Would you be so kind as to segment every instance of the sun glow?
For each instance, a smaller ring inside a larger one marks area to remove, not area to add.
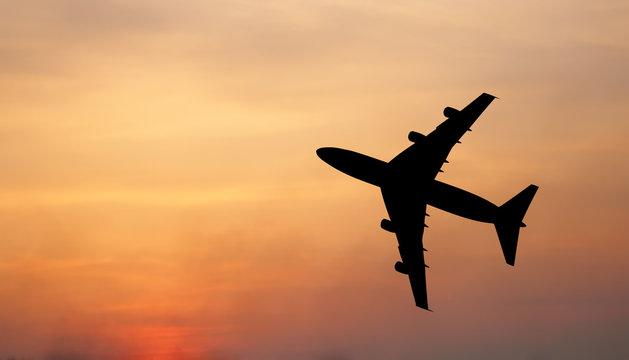
[[[3,1],[0,6],[0,355],[0,359],[65,360],[210,360],[458,358],[626,358],[629,291],[627,284],[629,149],[627,6],[621,1],[422,1],[328,0],[262,1],[244,0],[120,1]],[[386,214],[378,189],[342,175],[319,160],[316,148],[335,145],[388,161],[407,146],[409,130],[427,134],[443,119],[443,107],[462,107],[484,91],[499,97],[454,150],[438,179],[501,204],[531,182],[541,187],[524,220],[515,268],[506,268],[494,229],[429,208],[425,236],[429,296],[436,313],[420,313],[413,306],[408,281],[392,270],[399,257],[394,238],[378,226]]]

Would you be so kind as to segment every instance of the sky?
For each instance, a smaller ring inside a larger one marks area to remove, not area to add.
[[[132,1],[27,0],[0,2],[0,301],[0,359],[61,360],[192,360],[517,359],[629,359],[629,271],[628,254],[629,184],[629,108],[629,4],[625,1],[374,1],[370,0],[218,1]],[[394,236],[379,229],[380,220],[387,217],[378,189],[337,172],[317,158],[315,150],[326,145],[347,148],[387,161],[408,146],[408,131],[430,133],[443,119],[443,107],[461,108],[484,91],[498,97],[453,150],[438,179],[478,194],[499,206],[531,183],[540,187],[524,221],[514,269],[504,263],[493,225],[477,223],[431,208],[425,235],[429,312],[415,308],[407,278],[392,270],[399,257]]]

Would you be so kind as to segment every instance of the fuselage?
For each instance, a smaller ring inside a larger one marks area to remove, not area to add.
[[[395,209],[387,209],[392,218],[409,217],[416,217],[415,211],[418,203],[425,202],[429,205],[462,217],[480,222],[495,223],[499,207],[475,194],[434,179],[435,174],[430,174],[420,170],[429,164],[422,164],[423,158],[413,153],[422,151],[421,147],[411,147],[399,155],[389,163],[352,151],[336,148],[323,148],[318,151],[319,156],[326,162],[337,169],[351,176],[380,187],[384,197],[396,197],[398,205]]]
[[[434,179],[426,193],[427,195],[427,204],[450,213],[469,219],[482,222],[495,223],[498,212],[498,206],[479,196],[464,190],[442,182]]]
[[[435,179],[439,168],[430,163],[431,157],[421,157],[422,152],[429,151],[424,146],[416,144],[402,152],[387,164],[388,166],[386,179],[381,186],[383,194],[394,192],[400,197],[410,196],[424,200],[429,205],[453,214],[469,219],[482,222],[493,223],[496,219],[498,207],[480,196],[454,186],[442,182]],[[435,168],[434,173],[425,172],[425,168]],[[406,210],[412,205],[410,203]]]

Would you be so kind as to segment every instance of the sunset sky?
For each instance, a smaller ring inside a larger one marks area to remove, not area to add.
[[[293,1],[207,0],[151,1],[22,0],[0,2],[0,278],[0,358],[40,360],[179,360],[574,359],[628,359],[629,351],[629,2],[618,1],[456,1],[297,0]],[[425,236],[429,312],[415,307],[407,278],[392,270],[399,257],[395,238],[378,226],[387,215],[378,189],[340,173],[318,159],[314,150],[325,145],[347,148],[387,161],[409,145],[408,131],[431,132],[443,119],[443,107],[461,108],[484,91],[498,96],[451,154],[438,179],[473,192],[500,205],[532,183],[540,187],[524,221],[515,268],[505,264],[493,226],[469,221],[430,207]]]

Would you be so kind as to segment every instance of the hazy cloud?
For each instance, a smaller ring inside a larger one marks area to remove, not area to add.
[[[124,358],[255,359],[509,358],[626,358],[627,309],[626,221],[629,172],[626,161],[628,58],[626,20],[629,9],[623,1],[444,2],[310,1],[31,1],[0,4],[0,162],[4,168],[0,183],[0,357],[22,354],[36,359],[91,360]],[[530,182],[541,186],[527,217],[516,270],[504,268],[493,229],[433,210],[425,240],[429,252],[429,293],[436,313],[419,312],[412,306],[408,281],[391,270],[398,255],[389,235],[381,233],[377,223],[387,215],[378,192],[333,172],[313,152],[319,146],[343,146],[387,160],[405,147],[407,131],[430,132],[441,120],[443,106],[461,107],[483,90],[500,96],[453,154],[440,179],[482,195],[499,205]]]

